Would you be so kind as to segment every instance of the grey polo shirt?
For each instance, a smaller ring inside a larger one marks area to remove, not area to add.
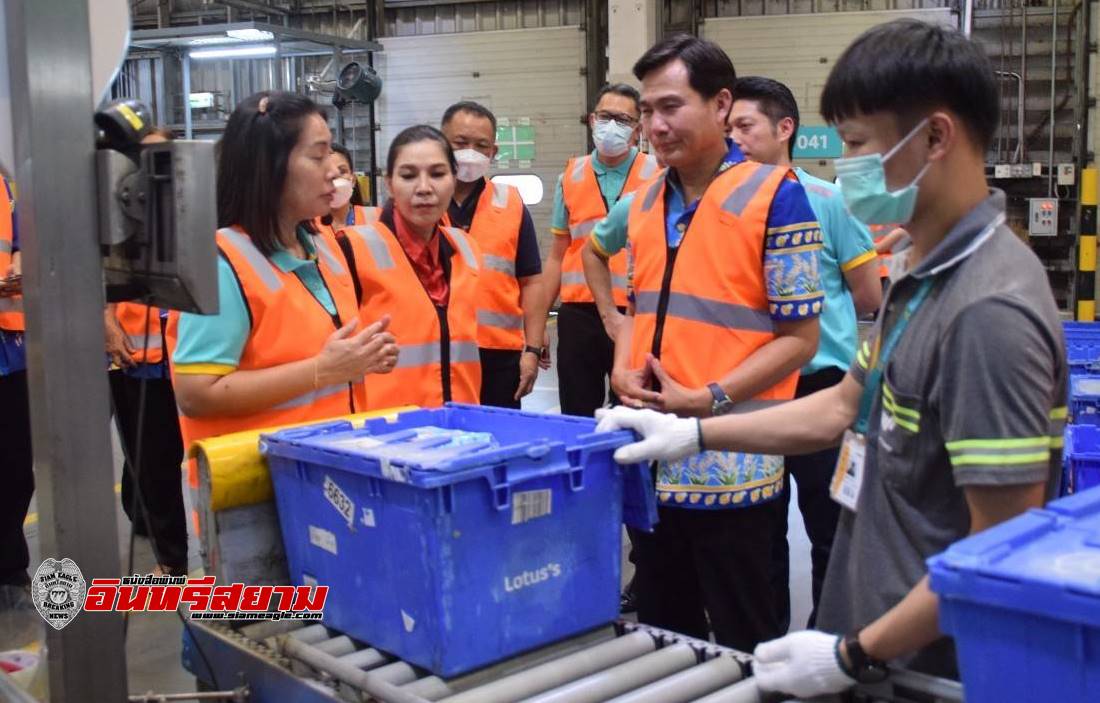
[[[819,607],[818,627],[841,634],[870,623],[898,603],[927,572],[925,561],[968,534],[970,518],[963,490],[966,486],[1047,483],[1048,499],[1056,494],[1060,473],[1067,376],[1061,321],[1043,267],[1036,255],[1003,224],[1004,193],[996,191],[963,218],[919,265],[891,286],[881,317],[850,370],[862,384],[875,339],[893,325],[924,279],[934,277],[932,291],[911,319],[884,370],[882,391],[876,396],[869,420],[865,477],[855,512],[842,510]],[[946,637],[901,664],[929,673],[958,678],[952,643]]]

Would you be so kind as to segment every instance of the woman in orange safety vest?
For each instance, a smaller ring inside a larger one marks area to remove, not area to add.
[[[477,404],[480,395],[481,373],[476,312],[480,255],[475,241],[462,230],[448,226],[445,216],[455,188],[456,161],[449,143],[440,131],[425,124],[404,129],[391,143],[386,164],[385,186],[391,197],[374,222],[346,227],[339,233],[347,243],[343,248],[359,280],[362,319],[369,320],[391,313],[393,320],[390,329],[399,343],[400,355],[395,371],[385,376],[369,376],[366,381],[368,406],[375,409],[408,404],[432,407],[451,400]]]
[[[323,110],[306,97],[284,92],[260,92],[242,101],[231,115],[219,147],[217,182],[219,311],[216,315],[174,314],[169,325],[169,348],[185,446],[205,437],[284,424],[314,420],[360,411],[365,407],[363,379],[369,374],[388,373],[397,364],[397,349],[384,316],[368,325],[360,324],[351,273],[331,237],[314,234],[308,223],[330,211],[337,171],[331,159],[331,136]]]

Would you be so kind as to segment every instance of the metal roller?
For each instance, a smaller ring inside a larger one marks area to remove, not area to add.
[[[410,665],[402,661],[398,661],[372,670],[370,673],[374,676],[395,686],[401,686],[412,682],[416,680],[418,675],[415,669]]]
[[[642,656],[656,649],[656,644],[652,637],[643,632],[635,632],[608,641],[591,648],[568,655],[444,699],[441,703],[509,703],[550,690],[574,680]]]
[[[391,658],[377,650],[372,648],[369,648],[338,656],[340,662],[362,670],[372,669],[391,661]]]
[[[699,699],[694,703],[764,703],[765,699],[754,679],[750,678],[715,692],[703,698]]]
[[[730,656],[719,656],[711,660],[615,698],[607,703],[685,703],[739,681],[743,678],[744,673],[740,664]]]
[[[330,639],[330,634],[323,624],[314,624],[294,631],[289,634],[289,638],[308,644],[314,644],[325,640]]]
[[[692,647],[683,643],[677,643],[607,670],[598,672],[537,696],[527,699],[524,703],[598,703],[635,689],[697,664],[697,655]]]
[[[259,642],[280,634],[286,634],[304,627],[304,623],[300,621],[290,620],[280,620],[278,621],[263,621],[248,625],[240,628],[239,633],[244,636]]]
[[[351,653],[355,651],[355,646],[350,637],[344,635],[340,636],[313,644],[317,649],[333,656],[339,657]]]
[[[437,701],[450,695],[454,692],[451,689],[442,679],[437,676],[430,676],[404,685],[400,686],[401,690],[408,692],[430,701]]]
[[[400,688],[371,672],[363,671],[347,664],[330,655],[320,651],[314,647],[292,637],[287,637],[281,642],[284,655],[296,659],[320,671],[327,673],[340,681],[365,692],[370,696],[387,703],[426,703],[424,699]]]

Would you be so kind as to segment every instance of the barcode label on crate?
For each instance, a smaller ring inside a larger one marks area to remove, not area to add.
[[[552,510],[552,491],[547,489],[533,491],[519,492],[513,494],[513,505],[512,524],[516,525],[551,514]]]
[[[311,525],[308,527],[310,543],[315,546],[328,552],[334,555],[338,555],[336,538],[335,534],[328,530]]]
[[[330,477],[326,475],[324,480],[323,489],[325,497],[344,518],[350,528],[353,524],[355,513],[355,507],[353,502],[347,495]]]

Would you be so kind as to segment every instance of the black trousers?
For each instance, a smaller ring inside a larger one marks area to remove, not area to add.
[[[613,364],[614,345],[606,333],[596,305],[592,303],[564,303],[559,307],[557,364],[561,413],[592,418],[596,409],[604,406],[609,397],[612,405],[618,402],[613,393],[605,392],[609,382]]]
[[[482,376],[480,403],[484,405],[506,408],[519,409],[521,404],[514,396],[519,384],[521,351],[479,348]]]
[[[784,633],[790,626],[789,547],[787,538],[791,480],[796,481],[798,486],[798,504],[811,545],[812,591],[813,608],[806,627],[811,628],[815,625],[818,604],[841,508],[830,496],[829,489],[839,452],[839,446],[807,455],[785,457],[785,462],[788,478],[783,494],[778,500],[784,507],[776,524],[776,531],[773,543],[773,589],[778,620]],[[803,397],[840,383],[846,373],[842,369],[833,367],[800,377],[795,397]]]
[[[713,629],[717,643],[750,653],[758,643],[777,637],[781,632],[776,621],[770,582],[771,543],[780,504],[773,500],[767,503],[736,509],[698,510],[659,506],[659,524],[653,533],[635,531],[633,549],[636,568],[634,584],[640,622],[706,640]]]
[[[0,585],[24,586],[30,583],[28,572],[29,554],[23,527],[34,489],[33,461],[28,393],[26,371],[21,371],[7,375],[0,375],[0,479],[4,488],[0,491]]]
[[[134,468],[126,461],[121,482],[121,496],[123,509],[133,522],[143,523],[152,543],[157,561],[175,573],[185,572],[187,567],[187,534],[181,482],[182,478],[183,443],[180,433],[176,403],[170,379],[146,379],[144,421],[142,428],[141,456],[137,457],[137,447],[140,397],[142,380],[114,370],[109,375],[117,426],[128,456],[136,459],[140,465],[136,482],[145,505],[145,516],[141,511],[135,491]]]

